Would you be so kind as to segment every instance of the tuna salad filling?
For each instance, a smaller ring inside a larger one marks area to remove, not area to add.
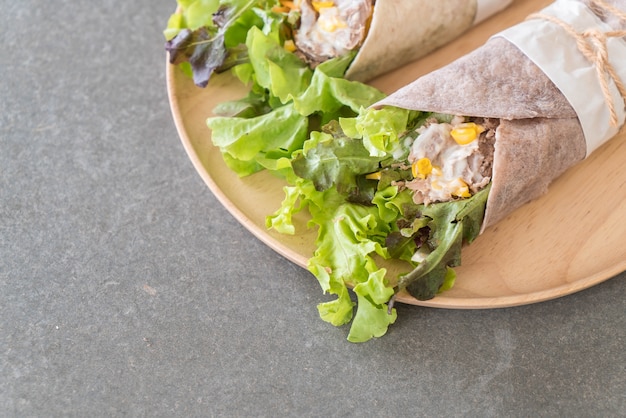
[[[332,1],[310,0],[295,0],[294,5],[301,15],[294,31],[294,40],[297,52],[305,61],[313,67],[329,59],[344,55],[360,47],[365,39],[374,6],[372,0],[336,0]]]
[[[406,144],[411,142],[408,161],[411,165],[413,179],[398,184],[413,191],[413,199],[416,204],[425,204],[448,201],[458,198],[467,198],[484,188],[491,181],[495,135],[495,131],[499,123],[499,119],[471,118],[456,116],[449,122],[439,122],[435,119],[430,120],[404,139]]]

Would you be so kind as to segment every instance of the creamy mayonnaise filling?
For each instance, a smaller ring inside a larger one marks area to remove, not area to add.
[[[480,152],[480,135],[486,129],[472,122],[468,123],[462,118],[456,117],[449,123],[431,123],[418,129],[417,136],[411,145],[408,160],[413,169],[414,179],[406,183],[406,187],[414,191],[414,200],[417,204],[448,201],[456,198],[469,197],[488,183],[490,178],[484,174],[482,168],[486,157]]]

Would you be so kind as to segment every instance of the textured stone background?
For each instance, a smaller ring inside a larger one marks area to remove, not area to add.
[[[0,0],[0,31],[4,45],[0,50],[0,415],[4,417],[51,416],[421,416],[619,416],[626,412],[626,274],[566,298],[524,307],[484,311],[464,311],[398,306],[399,318],[386,337],[360,346],[346,342],[347,329],[336,329],[318,319],[315,304],[325,299],[312,276],[257,241],[219,204],[195,172],[180,143],[169,110],[165,87],[162,29],[175,4],[173,0],[104,1],[81,0]]]

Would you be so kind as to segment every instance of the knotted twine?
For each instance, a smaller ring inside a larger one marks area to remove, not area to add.
[[[609,81],[613,81],[626,106],[626,88],[623,82],[619,77],[609,59],[607,48],[607,43],[610,38],[620,38],[626,36],[626,30],[619,30],[603,32],[595,28],[590,28],[582,32],[577,32],[572,26],[558,18],[550,15],[539,13],[533,13],[527,17],[527,20],[532,19],[543,19],[553,23],[561,27],[568,34],[573,37],[576,41],[577,46],[580,51],[594,66],[597,73],[601,88],[610,113],[610,122],[612,126],[617,127],[619,122],[615,108],[615,104],[609,88]],[[622,21],[626,21],[626,13],[605,2],[604,0],[596,0],[591,2],[592,6],[610,13],[617,17]]]

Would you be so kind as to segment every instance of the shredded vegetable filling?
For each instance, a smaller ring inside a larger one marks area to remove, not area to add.
[[[417,135],[411,146],[408,159],[412,166],[413,179],[404,185],[414,192],[413,198],[416,204],[447,201],[457,198],[469,197],[487,185],[491,178],[491,170],[493,158],[493,146],[497,121],[488,119],[479,119],[469,122],[463,117],[455,116],[450,123],[440,123],[435,120],[430,121],[416,131]]]

